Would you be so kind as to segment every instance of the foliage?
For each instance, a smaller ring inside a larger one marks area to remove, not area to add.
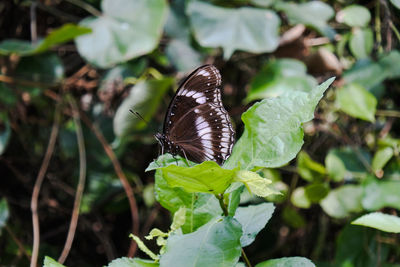
[[[34,253],[31,214],[33,188],[37,189],[37,178],[44,172],[38,206],[40,229],[39,261],[45,266],[65,266],[53,259],[61,252],[73,209],[79,176],[87,176],[75,237],[66,266],[234,266],[400,266],[399,238],[400,180],[399,98],[400,86],[400,1],[355,1],[211,0],[117,0],[76,0],[72,1],[4,1],[0,3],[0,136],[0,252],[0,265],[26,266]],[[236,142],[231,155],[222,166],[210,161],[197,164],[171,154],[157,155],[157,144],[153,136],[161,127],[166,109],[179,80],[188,72],[206,62],[215,64],[221,71],[223,99],[236,127]],[[119,257],[128,253],[128,242],[136,242],[139,249],[134,257]]]

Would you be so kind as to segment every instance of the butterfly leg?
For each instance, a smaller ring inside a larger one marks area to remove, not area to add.
[[[190,167],[191,167],[187,158],[185,151],[181,148],[181,150],[183,153],[185,157],[187,166]]]

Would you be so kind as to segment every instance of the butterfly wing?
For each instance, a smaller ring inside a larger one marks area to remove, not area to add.
[[[213,160],[220,164],[227,159],[232,150],[234,139],[234,131],[229,116],[222,103],[220,87],[221,85],[221,76],[217,68],[212,65],[205,65],[192,72],[179,88],[174,98],[171,102],[164,123],[164,133],[173,144],[176,151],[181,151],[190,159],[196,162],[201,162],[207,160]]]

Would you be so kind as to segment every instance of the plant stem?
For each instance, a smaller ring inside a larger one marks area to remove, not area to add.
[[[252,266],[248,258],[243,249],[242,247],[241,251],[242,257],[246,264],[246,266],[251,267],[252,267]]]
[[[376,1],[375,16],[375,24],[376,40],[378,48],[378,52],[381,53],[383,52],[382,43],[381,28],[380,11],[380,0],[378,0]]]
[[[224,215],[224,216],[228,216],[229,213],[228,212],[227,207],[224,202],[223,199],[223,194],[218,194],[220,195],[216,195],[216,196],[219,201],[220,206],[223,211]]]

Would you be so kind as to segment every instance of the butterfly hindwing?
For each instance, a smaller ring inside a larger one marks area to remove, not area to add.
[[[197,69],[182,83],[170,105],[164,123],[164,135],[171,146],[166,149],[174,154],[178,153],[183,155],[196,162],[201,162],[207,160],[213,160],[220,164],[227,159],[231,152],[234,140],[234,131],[231,124],[229,116],[222,104],[220,88],[221,82],[221,77],[219,72],[213,65],[206,65]]]

